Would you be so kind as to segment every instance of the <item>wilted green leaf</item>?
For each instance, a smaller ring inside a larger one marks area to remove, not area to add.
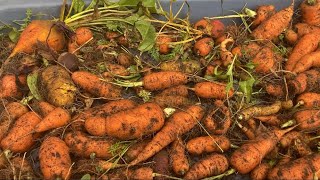
[[[86,174],[82,176],[81,179],[82,180],[91,180],[91,175],[90,174]]]
[[[118,3],[119,5],[124,6],[137,6],[140,1],[141,0],[120,0]]]
[[[142,16],[135,24],[135,26],[141,35],[142,39],[141,43],[139,45],[138,49],[143,52],[150,50],[154,45],[155,43],[156,35],[156,31],[154,27],[149,21],[146,21],[144,16]]]
[[[73,0],[74,5],[73,6],[74,13],[78,13],[83,11],[85,7],[85,2],[82,0]]]
[[[34,73],[30,73],[27,77],[27,84],[29,88],[32,95],[38,100],[42,100],[42,98],[39,91],[37,86],[38,78],[39,75],[38,72],[32,72]]]
[[[19,32],[16,28],[12,28],[12,29],[9,33],[8,35],[11,41],[13,42],[17,42],[19,38],[20,33]]]
[[[250,79],[244,81],[240,81],[239,84],[239,85],[241,92],[243,92],[245,95],[247,103],[249,103],[251,99],[251,95],[253,90],[252,89],[255,82],[255,79],[254,78],[250,78]]]

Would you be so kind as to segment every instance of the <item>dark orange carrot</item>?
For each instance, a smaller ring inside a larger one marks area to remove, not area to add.
[[[106,82],[104,82],[98,78],[100,77],[98,76],[86,71],[77,71],[72,74],[72,79],[74,82],[74,83],[78,85],[86,91],[96,96],[101,97],[114,99],[115,98],[119,98],[121,93],[121,89],[118,87]]]
[[[308,24],[313,25],[319,26],[320,24],[320,13],[319,15],[320,7],[320,1],[318,0],[304,0],[300,5],[301,14],[302,22],[304,22]]]
[[[320,27],[316,26],[314,26],[304,23],[296,23],[298,24],[294,24],[296,25],[294,26],[297,31],[298,36],[301,37],[307,34],[315,32],[320,32]]]
[[[217,100],[214,102],[214,106],[209,112],[203,120],[203,123],[205,128],[209,133],[218,134],[225,134],[228,130],[231,124],[231,115],[229,109],[225,106],[221,100]]]
[[[320,51],[315,51],[303,56],[302,58],[297,61],[293,69],[292,70],[293,73],[300,73],[310,69],[314,67],[320,67]]]
[[[289,29],[285,31],[285,41],[291,45],[293,45],[297,42],[298,38],[298,34],[294,31],[291,29]]]
[[[103,136],[107,135],[113,137],[124,140],[140,138],[144,135],[147,135],[155,132],[162,128],[164,121],[164,114],[161,108],[157,104],[153,103],[146,103],[141,105],[135,107],[135,108],[119,112],[106,117],[98,116],[93,117],[89,118],[85,121],[85,127],[88,132],[93,135],[98,136]]]
[[[91,30],[87,27],[80,27],[75,30],[75,37],[76,43],[80,46],[87,42],[92,38],[93,38],[93,34]]]
[[[233,90],[229,90],[229,92],[226,92],[226,85],[224,84],[212,82],[199,82],[201,83],[197,83],[194,87],[194,90],[197,96],[201,97],[202,98],[211,98],[220,99],[224,99],[233,95]]]
[[[308,92],[306,92],[301,94],[297,97],[296,102],[302,105],[302,107],[307,108],[319,107],[320,105],[320,94],[316,93]]]
[[[159,94],[163,96],[182,96],[187,97],[189,93],[188,92],[188,87],[184,85],[177,85],[179,86],[175,86],[165,89],[160,93]]]
[[[116,61],[121,65],[125,67],[129,67],[129,66],[134,64],[134,60],[133,56],[127,53],[121,52],[117,55]]]
[[[268,19],[262,23],[256,28],[253,31],[251,35],[256,39],[261,39],[272,40],[280,35],[284,29],[285,30],[288,27],[290,22],[291,22],[293,14],[293,2],[290,6],[278,12],[273,15]]]
[[[18,119],[15,122],[13,126],[9,131],[7,135],[2,139],[1,144],[1,148],[10,150],[13,152],[25,152],[29,150],[35,143],[35,139],[40,135],[37,133],[34,134],[32,133],[35,127],[41,121],[40,117],[35,113],[33,112],[27,112]]]
[[[35,128],[34,131],[39,133],[42,132],[53,129],[61,127],[68,124],[68,123],[71,119],[71,116],[68,111],[62,108],[58,107],[52,111],[46,116],[44,118]]]
[[[277,115],[268,115],[266,116],[261,116],[253,117],[256,119],[264,123],[274,126],[279,126],[281,122],[281,121],[278,117]]]
[[[172,163],[172,169],[176,175],[183,176],[188,171],[190,167],[189,163],[188,158],[185,153],[185,146],[181,138],[179,136],[172,144],[170,150],[170,155]]]
[[[267,84],[265,87],[266,92],[270,95],[276,97],[282,97],[286,94],[285,93],[283,85],[273,84]]]
[[[43,117],[47,116],[49,113],[53,111],[56,107],[47,102],[43,101],[39,101],[41,102],[36,102],[35,107],[33,108],[37,113]]]
[[[294,114],[294,118],[296,122],[298,125],[298,129],[301,130],[308,131],[315,130],[320,128],[320,111],[315,109],[310,109],[312,110],[305,110],[299,111]]]
[[[201,159],[193,165],[184,177],[184,179],[189,180],[195,180],[204,178],[210,176],[218,175],[223,173],[228,169],[229,165],[227,158],[223,155],[221,154],[212,154],[208,156],[202,159]]]
[[[198,39],[194,45],[194,49],[193,50],[195,53],[196,54],[203,57],[208,55],[213,49],[214,43],[213,39],[209,37],[204,37],[206,38],[203,38],[199,40]]]
[[[173,41],[173,39],[168,35],[159,35],[156,40],[156,44],[159,49],[159,52],[162,54],[167,54],[169,53],[171,49],[169,43]]]
[[[150,141],[150,139],[145,139],[143,140],[138,142],[129,147],[129,148],[125,153],[123,157],[126,162],[129,162],[135,159],[143,150]]]
[[[14,75],[5,75],[1,78],[0,83],[0,98],[7,98],[11,97],[14,98],[18,98],[22,96],[22,94],[16,82],[17,80],[16,76]]]
[[[229,139],[225,136],[217,136],[211,135],[209,136],[203,136],[194,138],[188,141],[186,147],[188,152],[192,154],[199,155],[204,153],[219,152],[223,153],[225,151],[229,149],[231,144]]]
[[[255,168],[251,171],[250,176],[252,180],[262,180],[266,179],[268,175],[268,171],[272,168],[269,163],[264,162],[260,164]]]
[[[252,63],[255,64],[255,71],[258,73],[268,73],[273,70],[274,70],[276,61],[274,55],[273,51],[272,49],[268,47],[265,47],[261,49],[254,58],[253,57]]]
[[[185,84],[188,82],[188,78],[187,77],[184,73],[178,72],[173,72],[168,71],[164,72],[155,72],[147,75],[143,77],[143,85],[145,89],[152,91],[165,89],[173,86]]]
[[[258,135],[255,140],[249,142],[244,144],[238,149],[235,150],[232,154],[230,160],[231,165],[236,169],[239,173],[244,174],[248,173],[255,168],[268,153],[272,151],[278,142],[284,134],[293,129],[292,128],[285,130],[281,130],[275,129],[258,134]]]
[[[138,156],[137,158],[130,163],[130,165],[135,165],[146,160],[151,157],[162,149],[164,148],[176,139],[176,137],[184,134],[189,131],[200,121],[204,114],[204,113],[203,109],[199,106],[193,105],[194,106],[190,106],[184,111],[179,111],[174,113],[166,122],[166,123],[162,129],[154,136],[152,140],[144,149]]]
[[[302,139],[298,138],[299,139],[295,139],[293,143],[293,149],[298,153],[300,157],[305,157],[303,156],[311,155],[313,153],[311,149],[308,145],[306,141]]]
[[[211,36],[216,39],[222,36],[223,36],[223,35],[225,31],[225,25],[219,20],[211,20],[210,23],[212,27],[211,30]]]
[[[255,28],[261,24],[261,23],[265,21],[269,18],[276,13],[275,8],[273,5],[261,5],[263,6],[259,6],[256,11],[257,14],[251,24],[252,27]]]
[[[112,153],[110,151],[111,146],[116,142],[116,141],[110,138],[99,138],[91,137],[84,133],[80,131],[75,131],[77,132],[71,132],[66,134],[64,140],[69,148],[70,148],[70,152],[80,157],[89,158],[93,154],[98,158],[102,158],[107,159],[113,157]]]
[[[164,108],[169,107],[184,107],[192,104],[192,102],[188,97],[180,96],[174,96],[160,95],[156,95],[153,100],[153,102],[157,103],[159,106]]]
[[[319,77],[320,73],[318,69],[312,69],[301,73],[300,73],[293,79],[289,81],[288,82],[288,89],[289,93],[288,95],[292,97],[298,94],[309,91],[310,92],[319,92],[319,84],[320,80],[316,77]]]

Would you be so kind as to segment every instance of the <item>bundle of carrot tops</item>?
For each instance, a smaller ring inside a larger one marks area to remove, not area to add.
[[[245,8],[233,15],[210,17],[205,17],[192,24],[189,12],[183,18],[180,12],[191,9],[187,1],[179,2],[170,1],[170,7],[167,12],[156,0],[123,0],[112,2],[95,0],[88,4],[81,0],[65,1],[61,4],[60,18],[49,20],[36,20],[29,10],[25,19],[17,26],[4,25],[0,28],[8,32],[1,35],[0,56],[1,60],[0,81],[0,179],[79,179],[83,180],[106,179],[134,179],[138,180],[155,179],[191,179],[252,179],[256,180],[269,179],[293,179],[316,180],[320,175],[320,49],[320,0],[305,0],[294,10],[294,3],[278,11],[274,5],[261,5],[255,10]],[[236,18],[243,23],[224,25],[223,20]],[[171,10],[175,3],[181,3],[177,11]]]

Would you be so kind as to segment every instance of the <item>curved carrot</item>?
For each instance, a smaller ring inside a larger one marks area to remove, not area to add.
[[[229,90],[228,94],[226,91],[226,85],[218,83],[210,82],[199,82],[201,83],[197,83],[194,87],[194,90],[197,96],[201,97],[202,98],[211,98],[220,99],[224,99],[233,95],[233,90]]]
[[[68,111],[62,108],[58,107],[52,111],[35,127],[34,131],[39,133],[42,132],[60,127],[61,127],[68,124],[68,123],[71,119],[71,116]]]
[[[185,153],[185,146],[181,138],[179,136],[172,144],[170,150],[170,156],[172,160],[172,168],[176,175],[183,176],[188,171],[190,167],[188,159]]]
[[[188,152],[192,154],[199,155],[204,153],[219,152],[223,152],[229,149],[231,144],[229,139],[225,136],[217,136],[212,135],[208,136],[203,136],[194,138],[188,141],[186,147]]]

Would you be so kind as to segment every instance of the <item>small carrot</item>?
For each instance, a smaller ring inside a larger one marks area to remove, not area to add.
[[[303,156],[311,155],[313,153],[311,149],[308,145],[306,141],[301,139],[295,139],[293,143],[293,149],[298,153],[300,157],[305,157]]]
[[[16,82],[17,80],[16,76],[14,75],[5,75],[1,78],[0,83],[0,98],[7,98],[11,97],[14,98],[18,98],[22,96],[22,92],[20,91],[18,86]]]
[[[119,62],[117,63],[127,68],[128,66],[129,68],[129,66],[134,64],[134,60],[133,56],[127,53],[121,52],[117,55],[116,61]]]
[[[193,105],[188,107],[185,111],[179,111],[174,113],[166,122],[166,123],[160,131],[155,135],[151,141],[138,156],[137,158],[130,163],[130,165],[135,165],[146,160],[151,157],[162,149],[164,148],[176,139],[176,137],[184,134],[189,131],[200,121],[204,114],[204,113],[203,109],[199,106]]]
[[[298,38],[298,34],[294,31],[291,29],[287,29],[289,30],[286,30],[284,35],[285,37],[285,41],[291,45],[293,45],[297,42]]]
[[[92,38],[93,38],[93,34],[91,30],[87,27],[80,27],[75,30],[75,37],[76,43],[80,46],[87,42]]]
[[[213,39],[209,37],[204,37],[206,38],[203,38],[199,40],[198,39],[194,45],[194,49],[193,50],[195,53],[196,54],[203,57],[208,55],[213,49],[214,43]]]
[[[301,37],[307,34],[315,32],[320,32],[320,27],[316,26],[314,26],[304,23],[296,23],[298,24],[294,24],[296,25],[294,26],[297,31],[298,36]]]
[[[43,120],[36,125],[34,131],[38,133],[53,129],[61,127],[68,124],[68,123],[71,119],[71,116],[68,111],[62,108],[58,107],[52,111],[46,116],[45,116]]]
[[[292,97],[298,94],[309,91],[310,92],[318,92],[319,90],[319,82],[320,80],[316,77],[319,77],[320,73],[318,69],[313,69],[300,73],[293,79],[289,81],[288,82],[287,86],[288,86],[289,95]]]
[[[173,41],[173,39],[168,35],[159,35],[156,40],[156,44],[159,49],[159,52],[162,54],[167,54],[169,53],[171,49],[169,43]]]
[[[141,141],[140,141],[136,143],[129,147],[127,151],[125,153],[123,157],[126,162],[129,162],[135,159],[143,150],[150,141],[150,139],[146,139]]]
[[[320,107],[320,94],[318,93],[306,92],[301,94],[297,97],[296,102],[301,104],[303,106],[301,107],[307,108]]]
[[[319,26],[320,24],[320,17],[319,13],[320,9],[320,2],[317,0],[304,0],[300,5],[301,15],[302,21],[308,24],[313,25]]]
[[[286,148],[290,146],[294,140],[295,139],[297,139],[303,137],[302,133],[297,131],[293,131],[289,132],[283,136],[280,140],[280,144],[282,148]]]
[[[170,156],[172,160],[172,169],[176,175],[183,176],[189,170],[190,166],[188,159],[185,153],[185,146],[181,138],[179,136],[172,144],[170,148]]]
[[[267,124],[274,126],[279,126],[281,124],[281,120],[279,119],[277,115],[269,115],[265,116],[257,116],[253,118],[258,120],[259,120],[259,121],[264,123]]]
[[[256,106],[249,107],[240,111],[238,117],[238,119],[243,120],[247,120],[253,117],[259,116],[263,116],[270,115],[277,113],[281,108],[281,101],[277,101],[273,103],[273,104],[265,106],[260,106],[256,105]]]
[[[195,83],[194,90],[196,94],[196,95],[202,98],[211,98],[220,99],[224,99],[233,95],[233,90],[230,89],[229,92],[226,92],[226,85],[224,84],[212,82],[201,82],[196,84]]]
[[[55,137],[49,137],[42,142],[39,152],[40,166],[41,171],[44,177],[44,179],[54,179],[59,178],[67,180],[70,178],[71,172],[71,159],[69,153],[69,149],[65,142],[59,138]]]
[[[203,154],[204,153],[219,152],[223,153],[225,151],[229,149],[231,144],[229,139],[225,136],[218,136],[211,135],[207,136],[203,136],[194,138],[188,141],[186,147],[187,151],[192,154],[199,155]]]
[[[170,87],[166,89],[165,89],[160,93],[159,94],[159,95],[164,96],[182,96],[187,97],[189,93],[188,92],[188,87],[184,85],[180,85],[176,86]]]
[[[302,58],[297,61],[293,69],[292,70],[293,73],[299,73],[303,72],[312,68],[320,67],[320,51],[315,51],[303,56]]]
[[[261,24],[261,23],[265,21],[269,18],[276,13],[275,8],[273,5],[261,5],[263,6],[259,6],[256,10],[257,15],[256,15],[251,24],[251,27],[255,28]]]
[[[184,179],[189,180],[195,180],[204,178],[209,176],[218,175],[223,173],[228,169],[229,165],[227,158],[223,155],[221,154],[212,154],[208,156],[202,159],[201,159],[192,166],[191,167],[184,177]]]
[[[192,104],[192,101],[187,97],[182,96],[178,96],[156,95],[153,100],[156,103],[161,107],[165,108],[168,107],[184,107]]]
[[[294,114],[294,118],[298,126],[299,131],[300,130],[309,131],[317,129],[319,129],[320,125],[320,111],[318,110],[313,109],[309,110],[305,110],[299,111]]]

